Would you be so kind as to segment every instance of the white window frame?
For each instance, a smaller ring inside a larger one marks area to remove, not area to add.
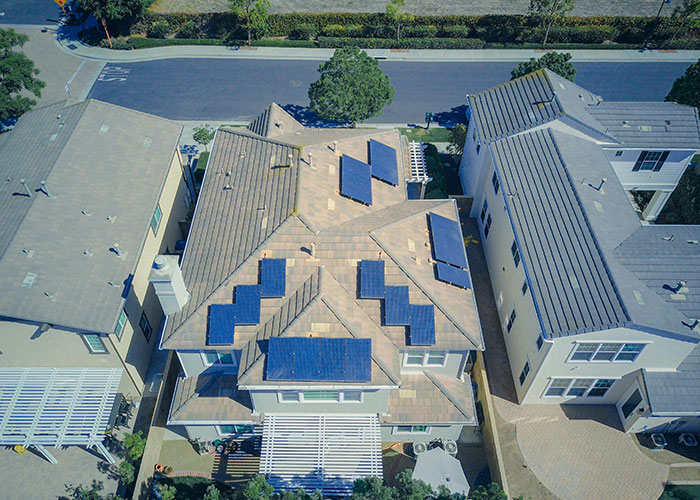
[[[117,323],[115,329],[115,334],[120,342],[128,320],[128,315],[124,307],[120,312]]]
[[[215,425],[216,429],[218,435],[223,436],[232,436],[242,434],[242,433],[237,432],[231,433],[227,433],[223,432],[221,428],[223,426],[219,425]],[[224,426],[246,426],[251,428],[252,432],[254,427],[252,424],[224,424]]]
[[[360,389],[347,389],[348,392],[360,392],[360,400],[345,400],[345,390],[328,390],[320,389],[316,390],[312,389],[310,390],[278,390],[277,395],[278,403],[285,404],[289,403],[294,404],[307,403],[305,404],[314,403],[320,403],[324,404],[328,403],[333,404],[343,403],[350,404],[360,404],[364,403],[364,392]],[[333,392],[338,392],[338,400],[305,400],[304,396],[304,392],[314,392],[312,391]],[[295,400],[283,400],[283,394],[290,395],[295,394],[298,398]]]
[[[397,425],[392,427],[392,434],[418,435],[423,435],[430,434],[432,430],[432,426],[428,425]],[[419,426],[425,427],[425,431],[413,431],[413,428]],[[402,431],[398,429],[401,427],[411,427],[411,431]]]
[[[289,403],[296,404],[301,403],[301,396],[299,391],[291,390],[279,390],[277,394],[278,403],[285,404]],[[295,395],[297,400],[284,400],[282,395]]]
[[[91,354],[108,354],[107,348],[103,340],[101,335],[94,333],[87,334],[83,334],[81,335],[88,349]],[[89,340],[89,338],[95,338],[99,341],[102,346],[102,350],[95,350]]]
[[[230,354],[232,359],[232,363],[222,363],[221,358],[222,352],[211,350],[203,350],[199,351],[202,361],[205,366],[213,366],[215,365],[225,367],[237,366],[236,357],[234,351],[229,351],[223,352],[223,354]],[[209,353],[215,353],[217,356],[217,360],[213,362],[209,361],[205,355]]]
[[[635,363],[639,358],[646,348],[651,342],[637,341],[601,341],[599,342],[575,342],[573,347],[566,360],[566,362],[577,363]],[[597,348],[593,351],[589,360],[584,360],[572,359],[579,345],[582,344],[597,344]],[[620,346],[613,356],[608,360],[601,359],[595,360],[596,354],[600,351],[602,344],[618,344]],[[637,354],[634,360],[621,360],[616,358],[623,352],[625,345],[643,345],[642,349]]]
[[[594,398],[592,399],[604,398],[617,381],[620,378],[610,377],[578,377],[574,378],[564,377],[551,377],[548,382],[543,393],[542,398],[549,398],[559,399],[566,398]],[[576,380],[588,380],[592,381],[582,396],[577,396],[567,395]],[[569,381],[561,396],[555,395],[548,395],[547,393],[555,380],[565,380]],[[596,388],[595,385],[601,380],[613,380],[613,382],[603,395],[599,396],[590,396],[591,391]]]
[[[435,351],[408,351],[404,353],[402,366],[408,368],[435,367],[445,367],[447,363],[449,352],[445,350],[437,350]],[[444,353],[444,356],[442,364],[428,364],[429,355],[431,352],[434,354],[440,352]],[[421,364],[408,364],[409,355],[416,355],[422,352],[422,360]]]
[[[158,202],[152,216],[151,223],[151,228],[154,235],[157,235],[159,227],[163,217],[163,212]]]
[[[518,377],[519,384],[521,387],[524,386],[529,374],[531,371],[531,367],[528,359],[523,366],[523,367]]]

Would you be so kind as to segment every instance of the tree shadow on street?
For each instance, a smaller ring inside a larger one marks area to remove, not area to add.
[[[281,106],[289,114],[303,125],[308,127],[327,128],[347,127],[348,123],[330,121],[322,119],[310,110],[308,106],[304,106],[293,104],[286,104]]]

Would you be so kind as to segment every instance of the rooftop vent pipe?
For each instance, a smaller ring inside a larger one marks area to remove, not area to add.
[[[24,188],[28,197],[31,197],[32,195],[31,191],[27,185],[25,179],[20,179],[20,183]]]
[[[113,250],[117,255],[117,256],[121,258],[123,256],[118,243],[114,243],[112,248]]]
[[[46,184],[47,184],[45,180],[41,180],[40,183],[42,191],[46,194],[46,196],[50,198],[54,198],[54,197],[48,188]]]

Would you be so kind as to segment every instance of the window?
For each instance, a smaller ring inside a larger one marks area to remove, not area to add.
[[[541,349],[543,345],[543,338],[540,334],[537,339],[536,342],[536,346],[538,351],[541,350]]]
[[[362,391],[358,390],[348,390],[342,392],[342,398],[343,402],[358,402],[358,403],[362,402]]]
[[[520,261],[520,256],[518,248],[515,240],[513,240],[511,247],[511,252],[514,262],[516,269],[519,265]]]
[[[615,156],[618,157],[622,156],[623,155],[623,151],[619,150],[617,152],[616,150]]]
[[[575,346],[574,350],[568,361],[596,361],[603,362],[607,361],[616,362],[634,362],[647,344],[633,343],[580,343]]]
[[[642,398],[639,389],[636,389],[632,395],[626,401],[621,408],[623,414],[625,419],[629,417],[636,407],[642,402]]]
[[[477,143],[476,150],[476,154],[479,155],[480,151],[481,145],[480,143]]]
[[[102,340],[100,335],[96,334],[84,334],[83,338],[87,345],[90,352],[93,353],[107,353],[107,350]]]
[[[139,325],[146,338],[147,341],[150,341],[151,333],[152,333],[152,329],[144,310],[141,316],[141,317],[139,321]]]
[[[300,394],[296,391],[283,391],[279,392],[279,401],[282,402],[299,402],[300,400]]]
[[[485,238],[488,238],[488,236],[490,229],[492,221],[491,215],[489,214],[487,218],[486,225],[484,226],[484,230]]]
[[[115,330],[118,339],[121,340],[128,316],[125,310],[126,309],[122,309],[119,316]]]
[[[151,222],[151,226],[154,234],[158,234],[157,233],[162,217],[162,211],[158,203],[156,206]]]
[[[485,197],[480,217],[480,219],[483,224],[485,217],[487,213],[488,207],[488,203],[486,198]]]
[[[445,366],[447,356],[447,352],[443,351],[410,351],[405,354],[404,361],[404,366]]]
[[[497,194],[499,190],[499,185],[500,187],[499,181],[497,175],[498,174],[494,171],[492,178],[492,183],[494,191]]]
[[[519,380],[521,387],[529,374],[530,368],[529,361],[526,361],[526,362],[519,376]]]
[[[228,351],[219,352],[217,351],[201,351],[202,358],[205,365],[210,366],[215,364],[220,365],[236,365],[235,357],[234,357],[232,352]]]
[[[616,382],[612,379],[600,379],[595,382],[592,388],[586,396],[593,397],[603,397],[607,392],[609,388]]]
[[[607,392],[615,383],[615,379],[581,379],[555,378],[551,380],[549,385],[545,392],[545,397],[601,397],[605,396]]]
[[[523,284],[521,288],[521,292],[523,296],[526,294],[528,289],[528,285],[527,280],[524,280]]]
[[[425,364],[428,366],[444,366],[446,358],[446,353],[443,351],[435,351],[433,352],[427,352],[427,358]]]
[[[656,172],[660,170],[669,155],[668,151],[661,152],[659,151],[642,151],[639,156],[633,168],[633,171],[652,171]]]
[[[394,434],[399,433],[429,433],[429,427],[425,425],[407,425],[403,426],[395,426],[393,432]]]
[[[424,352],[407,352],[405,359],[405,366],[422,366],[423,364]]]
[[[506,322],[507,331],[509,334],[512,329],[514,322],[516,318],[516,313],[515,309],[513,309]]]
[[[314,401],[325,402],[336,402],[340,400],[340,395],[339,391],[303,391],[302,394],[303,401],[308,402]]]
[[[201,353],[205,365],[212,365],[218,363],[218,353],[215,351],[204,351]]]
[[[218,425],[218,431],[220,435],[229,434],[249,434],[253,432],[253,427],[249,425]]]

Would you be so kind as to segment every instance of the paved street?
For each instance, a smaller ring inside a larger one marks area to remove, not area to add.
[[[27,24],[38,25],[46,23],[48,19],[58,20],[61,13],[61,8],[51,0],[0,0],[0,22],[3,24]]]
[[[318,78],[317,61],[215,59],[166,59],[136,63],[114,63],[106,66],[88,96],[176,120],[247,120],[258,114],[269,102],[275,101],[302,119],[309,118],[304,114],[308,105],[307,90],[310,83]],[[370,121],[376,123],[422,123],[426,110],[436,113],[439,123],[449,123],[457,117],[464,102],[466,93],[474,93],[508,80],[514,62],[384,62],[380,63],[396,90],[393,104],[386,108],[383,115]],[[578,70],[577,83],[609,100],[663,100],[675,79],[683,73],[688,64],[680,62],[618,63],[595,63],[581,62],[576,64]]]

